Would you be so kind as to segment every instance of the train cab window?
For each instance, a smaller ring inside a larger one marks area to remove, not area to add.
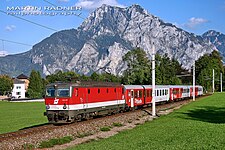
[[[90,94],[90,89],[88,89],[88,94]]]
[[[100,89],[98,89],[98,93],[100,93]]]

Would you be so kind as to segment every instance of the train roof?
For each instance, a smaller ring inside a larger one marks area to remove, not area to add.
[[[47,87],[51,87],[55,86],[62,87],[71,87],[69,86],[76,87],[115,87],[122,86],[122,84],[114,82],[105,82],[89,81],[79,81],[75,82],[57,82],[48,84]]]

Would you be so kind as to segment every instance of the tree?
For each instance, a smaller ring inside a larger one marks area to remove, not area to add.
[[[49,75],[46,77],[47,82],[52,83],[53,83],[57,81],[65,82],[69,82],[73,80],[78,80],[80,77],[80,75],[79,75],[74,72],[70,71],[66,72],[58,71],[57,73]]]
[[[13,88],[13,80],[7,75],[0,75],[0,95],[6,95],[6,94],[11,92]]]
[[[125,70],[122,82],[126,84],[151,84],[151,63],[147,56],[146,55],[145,51],[142,50],[138,48],[136,49],[128,52],[123,58],[123,59],[127,64],[127,70]],[[167,85],[172,84],[181,84],[182,82],[176,75],[183,71],[185,71],[184,70],[179,63],[179,62],[174,59],[171,60],[167,55],[162,56],[162,57],[158,54],[156,54],[156,84],[163,84]]]
[[[43,81],[39,72],[39,71],[32,70],[30,76],[30,81],[27,92],[28,96],[28,97],[33,98],[41,98],[43,95],[43,89],[44,89],[43,85]]]
[[[95,72],[91,74],[93,75],[90,76],[90,80],[95,81],[99,81],[114,82],[121,82],[121,81],[120,77],[114,75],[109,73],[105,73],[99,74]]]
[[[218,51],[214,51],[210,54],[206,54],[201,57],[197,60],[195,64],[196,64],[196,80],[197,84],[203,85],[207,91],[208,90],[211,91],[212,89],[212,81],[213,75],[212,71],[214,68],[215,76],[215,81],[219,81],[220,79],[220,73],[224,73],[224,70],[222,62],[222,58],[219,53]],[[215,90],[217,90],[220,88],[218,87],[219,88]]]
[[[150,61],[146,55],[145,51],[139,48],[138,48],[128,52],[128,53],[123,56],[123,61],[125,61],[127,65],[127,70],[125,70],[122,82],[126,84],[150,84],[151,82],[151,66]]]
[[[182,82],[176,75],[181,73],[184,70],[179,63],[179,62],[174,59],[171,60],[166,54],[163,56],[158,55],[160,54],[156,54],[156,84],[160,84],[169,85],[169,84],[176,85],[182,84]]]

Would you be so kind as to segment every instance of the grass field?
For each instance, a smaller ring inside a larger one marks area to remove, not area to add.
[[[214,95],[191,103],[172,113],[166,116],[162,116],[154,121],[148,122],[143,125],[140,125],[133,129],[124,131],[112,137],[84,144],[71,148],[69,150],[73,149],[104,150],[115,150],[113,149],[122,150],[126,149],[133,150],[153,149],[176,150],[187,149],[191,150],[196,149],[225,149],[225,93],[215,93]]]
[[[43,117],[43,113],[45,110],[45,106],[44,102],[6,102],[0,101],[0,134],[8,132],[18,131],[20,129],[29,127],[42,124],[47,123],[47,119],[44,115]]]

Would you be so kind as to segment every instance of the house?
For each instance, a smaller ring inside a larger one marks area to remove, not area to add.
[[[12,97],[17,98],[25,98],[25,94],[28,88],[29,84],[29,79],[26,75],[22,74],[20,74],[20,75],[13,79],[14,85],[12,92]]]
[[[29,84],[29,79],[26,75],[22,74],[20,74],[20,75],[16,77],[18,79],[25,82],[25,90],[27,91]]]
[[[12,97],[17,98],[25,98],[25,91],[26,93],[25,86],[25,81],[20,80],[18,79],[14,79],[13,83],[14,81],[14,86],[12,92]]]

